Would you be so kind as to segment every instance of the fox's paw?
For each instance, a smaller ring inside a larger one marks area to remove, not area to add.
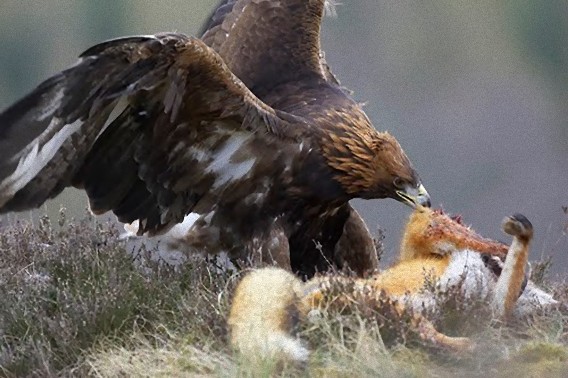
[[[533,234],[533,227],[530,221],[526,217],[518,213],[511,216],[505,218],[502,223],[502,228],[504,232],[510,235],[520,237],[527,238],[531,238]]]

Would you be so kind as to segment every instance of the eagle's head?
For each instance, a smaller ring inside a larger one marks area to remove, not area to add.
[[[323,153],[328,164],[333,170],[334,179],[339,182],[347,194],[353,198],[373,199],[378,198],[392,198],[414,208],[418,205],[430,207],[430,198],[417,173],[397,140],[387,132],[379,132],[374,129],[363,114],[361,119],[356,122],[345,125],[338,134],[331,133],[327,135],[328,141],[323,148]]]

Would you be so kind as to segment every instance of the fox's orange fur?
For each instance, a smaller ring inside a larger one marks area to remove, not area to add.
[[[468,295],[480,295],[493,292],[493,306],[498,316],[507,317],[513,312],[524,280],[530,241],[532,237],[532,225],[521,215],[505,218],[503,225],[504,231],[513,236],[513,242],[510,247],[498,242],[482,238],[472,230],[441,212],[419,207],[411,216],[404,232],[398,262],[392,267],[365,279],[334,275],[318,276],[304,283],[287,271],[275,268],[257,269],[248,274],[237,287],[229,317],[231,340],[234,346],[248,356],[265,357],[274,356],[303,361],[308,357],[307,349],[291,334],[295,321],[304,319],[309,311],[318,308],[346,307],[360,302],[372,304],[385,297],[394,301],[395,310],[401,315],[409,305],[414,309],[410,324],[420,337],[427,341],[456,350],[468,349],[472,345],[468,338],[450,337],[437,331],[429,320],[420,314],[422,308],[435,305],[435,300],[422,293],[427,280],[434,280],[444,289],[460,281]],[[498,278],[484,266],[480,253],[506,257],[502,275]],[[337,294],[333,292],[332,287],[338,284],[351,289]],[[547,304],[555,302],[549,295]],[[531,290],[540,290],[533,285]]]
[[[478,252],[505,256],[509,247],[504,244],[484,238],[479,235],[470,228],[462,224],[460,217],[452,218],[445,214],[440,210],[433,210],[425,208],[418,208],[411,215],[406,225],[402,239],[399,254],[399,261],[411,260],[420,257],[425,258],[435,256],[442,256],[458,250],[470,249]]]

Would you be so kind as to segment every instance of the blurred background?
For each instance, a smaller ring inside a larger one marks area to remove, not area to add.
[[[483,235],[509,242],[499,229],[504,215],[520,212],[530,219],[536,231],[531,259],[552,255],[554,273],[568,272],[568,214],[562,208],[568,206],[568,1],[556,0],[474,1],[439,0],[426,2],[417,0],[344,0],[337,8],[337,17],[326,17],[323,28],[323,45],[328,63],[344,85],[353,90],[356,99],[367,104],[366,111],[379,130],[388,130],[396,136],[416,166],[436,206],[442,206],[449,212],[462,214],[464,219]],[[103,0],[0,0],[0,110],[5,108],[49,76],[74,62],[79,53],[97,42],[124,35],[174,31],[195,35],[218,0]],[[386,262],[391,261],[398,244],[402,227],[410,209],[392,200],[353,201],[373,230],[380,225],[386,232]],[[68,190],[41,210],[55,215],[62,204],[74,215],[81,216],[86,208],[86,196],[75,190]],[[4,217],[4,221],[11,221],[15,216]]]

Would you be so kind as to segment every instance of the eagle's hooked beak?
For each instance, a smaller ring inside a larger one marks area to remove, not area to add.
[[[421,183],[418,187],[413,187],[409,185],[405,186],[403,190],[397,190],[396,193],[398,197],[397,199],[402,202],[413,208],[419,206],[430,207],[431,205],[430,197],[428,193]]]

